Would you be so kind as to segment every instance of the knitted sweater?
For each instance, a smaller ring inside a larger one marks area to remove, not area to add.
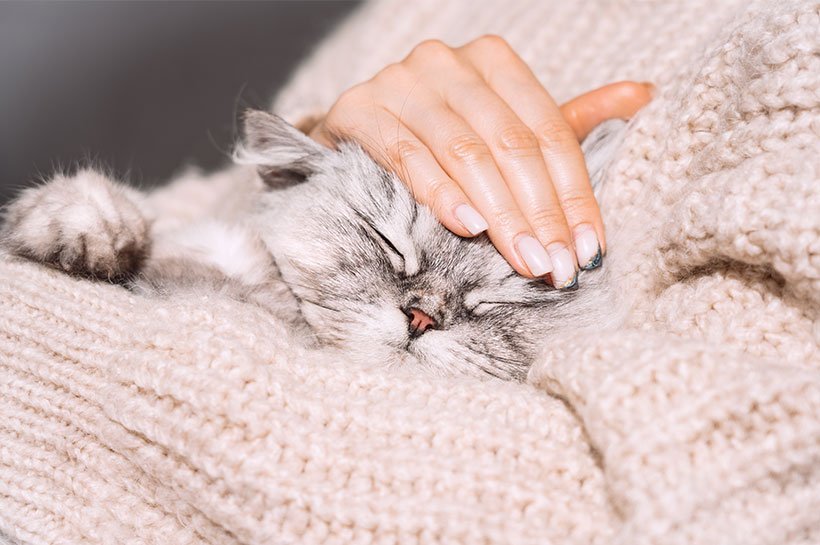
[[[814,1],[616,2],[390,0],[365,5],[321,45],[278,97],[274,108],[293,120],[325,111],[344,88],[366,78],[425,38],[438,37],[456,45],[488,31],[507,37],[559,101],[605,82],[625,78],[656,82],[661,93],[634,121],[613,164],[602,201],[611,247],[604,266],[611,268],[626,314],[617,327],[567,333],[551,341],[524,384],[456,378],[431,380],[408,369],[376,372],[291,342],[287,329],[256,308],[228,300],[188,295],[161,300],[140,297],[115,286],[76,279],[20,260],[0,258],[0,537],[31,544],[422,544],[820,544],[820,96],[820,4]],[[165,193],[168,200],[190,198],[182,187]]]

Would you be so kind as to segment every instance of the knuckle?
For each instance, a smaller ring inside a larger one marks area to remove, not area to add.
[[[394,165],[401,165],[405,163],[409,160],[417,156],[422,150],[422,145],[420,142],[406,139],[399,139],[387,148],[388,157]]]
[[[565,229],[566,221],[564,214],[560,207],[556,206],[547,206],[537,208],[529,214],[529,220],[532,226],[540,231],[554,233],[560,229]]]
[[[492,34],[487,34],[471,42],[468,46],[476,52],[480,57],[488,59],[495,63],[512,61],[518,57],[514,50],[506,40],[500,36]]]
[[[449,181],[440,178],[436,178],[427,183],[425,191],[425,202],[436,210],[440,208],[443,210],[448,199],[451,189]]]
[[[597,213],[597,206],[594,198],[591,194],[575,193],[572,193],[561,196],[561,205],[566,214],[576,216],[594,217]]]
[[[455,57],[454,50],[440,40],[436,39],[430,39],[421,42],[415,46],[408,56],[408,60],[417,60],[426,62],[433,61],[449,60]]]
[[[507,41],[501,36],[494,34],[486,34],[475,40],[475,43],[484,47],[491,48],[498,51],[511,51],[512,49]]]
[[[512,124],[503,128],[498,132],[496,144],[501,152],[514,155],[519,155],[536,156],[540,154],[539,142],[534,133],[526,126],[522,124]]]
[[[340,110],[345,110],[358,107],[362,104],[364,97],[370,94],[367,87],[367,83],[361,83],[346,90],[340,95],[328,114],[328,117],[335,114],[337,115]]]
[[[400,84],[406,81],[408,77],[408,68],[399,63],[389,65],[376,74],[372,80],[375,83],[382,85],[389,85],[398,83]]]
[[[323,124],[331,130],[348,130],[353,123],[352,118],[356,118],[361,111],[363,106],[369,99],[372,103],[372,92],[368,83],[361,83],[344,91],[330,109],[324,119]]]
[[[518,210],[509,208],[504,208],[493,212],[490,223],[498,230],[510,232],[519,231],[523,230],[526,223]]]
[[[535,134],[541,147],[549,150],[560,149],[577,142],[575,135],[568,123],[562,119],[554,118],[550,118],[538,124]]]
[[[446,147],[447,153],[450,158],[460,162],[472,164],[483,161],[492,156],[487,144],[475,134],[465,134],[453,138],[447,143]]]

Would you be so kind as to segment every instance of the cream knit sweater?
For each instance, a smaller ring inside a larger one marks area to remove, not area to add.
[[[635,119],[602,198],[612,247],[607,260],[630,314],[618,330],[570,333],[554,340],[523,385],[460,379],[431,380],[406,372],[374,372],[293,345],[285,329],[257,310],[231,301],[188,296],[158,302],[9,259],[0,260],[0,529],[12,542],[39,544],[582,544],[820,544],[820,4],[814,1],[585,2],[392,0],[365,5],[317,50],[276,100],[276,109],[293,119],[324,111],[344,87],[366,78],[428,36],[459,44],[487,31],[505,35],[559,100],[608,81],[625,78],[655,81],[661,94]]]

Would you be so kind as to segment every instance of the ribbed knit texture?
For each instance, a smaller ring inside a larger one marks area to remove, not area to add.
[[[0,259],[0,534],[31,544],[497,543],[502,544],[820,544],[820,74],[820,5],[816,2],[546,2],[390,1],[367,4],[318,49],[276,101],[276,109],[293,120],[325,111],[342,90],[402,56],[423,37],[439,37],[454,45],[488,31],[506,36],[559,100],[614,79],[654,80],[661,93],[635,120],[612,168],[602,202],[610,236],[609,266],[630,316],[618,330],[568,332],[552,341],[524,384],[418,377],[410,370],[372,372],[320,352],[299,350],[283,327],[257,309],[211,296],[153,300],[11,259]],[[182,190],[166,192],[167,198],[186,199]]]

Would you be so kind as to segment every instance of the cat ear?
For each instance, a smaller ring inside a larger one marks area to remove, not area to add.
[[[244,138],[234,151],[233,158],[235,163],[256,165],[260,175],[268,186],[280,188],[300,183],[320,168],[322,161],[331,151],[319,144],[278,116],[260,110],[248,110],[244,116]]]

